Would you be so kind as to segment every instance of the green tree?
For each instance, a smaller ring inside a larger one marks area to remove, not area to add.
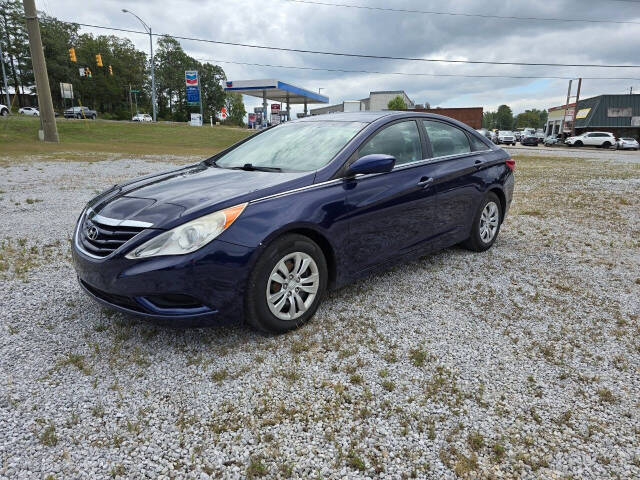
[[[496,128],[500,130],[510,130],[513,128],[514,120],[512,111],[510,107],[504,104],[500,105],[496,113],[496,119],[495,117],[496,124]]]
[[[228,117],[225,123],[240,126],[244,126],[244,117],[246,113],[245,107],[242,99],[242,95],[234,92],[232,93],[227,93],[225,102],[228,114]]]
[[[531,109],[517,115],[516,120],[516,128],[523,128],[527,127],[538,128],[543,128],[548,118],[548,114],[545,110]]]
[[[211,115],[215,117],[217,112],[226,104],[226,96],[222,84],[226,79],[226,75],[221,67],[208,63],[204,63],[199,67],[199,71],[201,87],[201,93],[203,105],[204,117],[208,119]]]
[[[389,110],[407,110],[407,105],[401,96],[397,96],[389,101],[387,106]]]
[[[25,21],[23,6],[21,0],[0,0],[0,41],[4,55],[8,61],[8,75],[12,81],[16,93],[25,93],[25,87],[33,83],[33,75]],[[23,106],[22,98],[17,94],[17,100],[18,106]]]

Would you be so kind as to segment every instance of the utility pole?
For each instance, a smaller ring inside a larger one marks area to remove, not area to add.
[[[3,83],[6,97],[7,107],[7,108],[11,109],[11,104],[9,94],[7,79],[5,69],[4,58],[1,46],[1,43],[0,46],[0,62],[2,69]]]
[[[560,127],[559,135],[562,137],[564,136],[564,126],[571,95],[572,80],[569,80],[569,85],[568,89],[566,102],[565,105],[564,112]]]
[[[582,78],[578,78],[578,83],[575,106],[574,111],[572,126],[572,131],[571,135],[575,137],[576,124],[577,120],[577,116],[579,108],[579,104],[580,94],[581,90]]]
[[[44,133],[44,141],[58,143],[59,141],[47,71],[37,14],[34,0],[23,0],[31,55],[38,98],[38,102],[41,121]]]

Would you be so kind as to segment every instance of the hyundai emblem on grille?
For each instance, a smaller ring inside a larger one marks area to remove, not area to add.
[[[93,225],[89,227],[87,231],[87,237],[92,240],[95,240],[98,236],[98,230],[96,226]]]

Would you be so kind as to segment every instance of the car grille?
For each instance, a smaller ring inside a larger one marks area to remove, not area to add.
[[[86,218],[79,233],[79,238],[81,246],[88,252],[95,256],[102,257],[108,256],[143,230],[146,228],[142,227],[122,226],[107,225],[93,219]]]

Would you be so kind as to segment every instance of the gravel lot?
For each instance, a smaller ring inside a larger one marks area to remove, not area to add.
[[[517,156],[516,198],[495,248],[481,255],[454,248],[397,267],[330,294],[311,324],[286,336],[265,336],[239,326],[184,330],[161,328],[101,309],[80,292],[70,261],[69,244],[75,219],[92,194],[120,180],[172,166],[163,158],[131,160],[119,156],[98,162],[54,162],[39,158],[0,159],[0,290],[0,478],[323,478],[640,478],[640,167],[632,161]]]

